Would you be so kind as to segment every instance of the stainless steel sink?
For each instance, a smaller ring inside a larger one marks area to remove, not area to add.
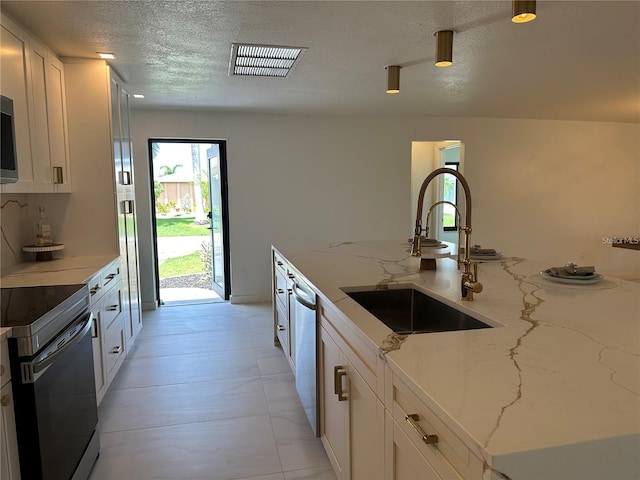
[[[402,288],[399,289],[356,291],[344,290],[349,296],[395,332],[399,334],[408,334],[453,331],[488,328],[493,327],[449,306],[413,288]]]

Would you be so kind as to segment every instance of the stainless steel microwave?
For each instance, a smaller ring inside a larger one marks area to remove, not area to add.
[[[13,102],[10,98],[0,95],[0,106],[1,122],[0,141],[1,145],[0,160],[1,171],[0,172],[0,183],[15,183],[18,179],[18,168],[16,152]]]

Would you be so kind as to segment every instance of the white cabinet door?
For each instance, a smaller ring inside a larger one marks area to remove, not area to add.
[[[47,91],[45,78],[46,74],[48,53],[43,44],[30,40],[31,87],[33,100],[31,107],[33,123],[32,130],[32,161],[34,180],[34,191],[43,192],[53,192],[52,174],[50,158],[49,137],[50,139],[47,109]]]
[[[16,192],[29,191],[33,190],[34,175],[32,164],[31,120],[29,116],[31,96],[28,76],[30,69],[28,41],[26,33],[3,15],[1,19],[2,23],[0,44],[3,46],[0,50],[0,93],[13,100],[15,135],[16,151],[19,179],[18,183],[2,185],[2,192]]]
[[[0,478],[3,480],[20,480],[19,465],[15,418],[13,400],[11,386],[11,382],[7,382],[0,390],[0,402],[1,406],[0,419]]]
[[[384,406],[350,362],[347,367],[349,416],[350,461],[351,478],[355,480],[384,480],[384,423],[385,413]]]
[[[388,443],[387,447],[386,478],[389,480],[441,480],[441,478],[429,463],[422,455],[390,415],[388,415],[387,420],[388,433],[387,440]]]
[[[46,68],[47,112],[49,135],[49,147],[51,172],[55,192],[71,192],[71,175],[69,149],[64,70],[62,62],[50,53],[47,58]]]
[[[321,401],[320,428],[321,440],[332,464],[338,480],[345,480],[350,478],[349,454],[349,407],[346,395],[346,359],[334,341],[324,328],[320,328],[319,354],[320,362],[320,397]]]
[[[63,64],[47,47],[29,35],[20,27],[3,15],[2,22],[0,85],[1,94],[13,100],[18,170],[18,183],[2,185],[2,193],[46,193],[71,191],[66,104]]]
[[[320,374],[321,394],[321,439],[339,479],[368,480],[384,479],[384,406],[379,400],[331,336],[324,328],[320,328],[319,352],[321,364]]]

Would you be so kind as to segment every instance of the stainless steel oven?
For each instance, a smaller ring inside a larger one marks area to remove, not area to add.
[[[97,411],[91,334],[92,318],[89,308],[90,297],[88,285],[61,285],[63,286],[2,288],[2,326],[12,326],[12,332],[8,340],[15,408],[21,476],[24,480],[86,480],[99,452],[99,439],[97,431]]]

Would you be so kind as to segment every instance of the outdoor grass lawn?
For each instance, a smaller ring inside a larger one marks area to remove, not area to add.
[[[159,265],[159,275],[160,279],[192,274],[203,273],[205,272],[205,266],[200,257],[200,252],[197,251],[193,253],[182,257],[169,258]]]
[[[157,232],[157,237],[164,237],[187,236],[206,236],[210,235],[210,230],[207,228],[209,224],[201,225],[195,225],[193,217],[175,217],[171,218],[156,218]]]

